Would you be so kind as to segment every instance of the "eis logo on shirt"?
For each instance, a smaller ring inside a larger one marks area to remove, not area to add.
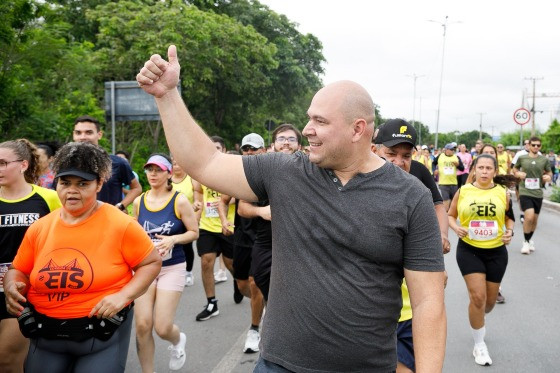
[[[49,258],[38,272],[35,281],[35,287],[39,293],[45,293],[48,297],[49,301],[62,301],[73,293],[81,293],[85,291],[92,285],[93,279],[93,272],[91,264],[82,252],[72,248],[56,249],[48,254]]]
[[[477,216],[482,217],[495,217],[496,215],[496,205],[490,201],[486,202],[478,202],[474,202],[470,204],[471,211],[473,211]]]

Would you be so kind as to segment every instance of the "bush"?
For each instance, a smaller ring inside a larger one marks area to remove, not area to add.
[[[553,186],[552,188],[552,192],[550,196],[550,200],[553,202],[555,202],[560,203],[560,187]]]

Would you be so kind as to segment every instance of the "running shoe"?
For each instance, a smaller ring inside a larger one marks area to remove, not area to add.
[[[520,222],[523,223],[524,223],[524,214],[520,214]]]
[[[196,317],[197,322],[198,321],[204,321],[210,319],[211,317],[218,316],[219,314],[218,305],[217,307],[217,302],[209,302],[204,308]]]
[[[492,365],[492,361],[489,355],[487,347],[485,343],[484,343],[479,344],[474,346],[473,355],[475,359],[475,363],[479,365],[485,366],[489,366]]]
[[[240,291],[238,287],[237,283],[234,278],[233,284],[234,286],[234,295],[233,293],[234,302],[237,304],[241,303],[244,297],[244,296]]]
[[[182,368],[185,363],[186,359],[185,347],[186,343],[186,335],[181,332],[180,335],[180,340],[177,345],[172,345],[167,348],[171,351],[170,355],[171,355],[169,363],[169,370],[178,370]]]
[[[192,273],[193,272],[187,272],[185,279],[185,286],[189,287],[194,285],[194,277]]]
[[[530,243],[526,241],[524,241],[521,249],[521,253],[526,255],[530,254]]]
[[[535,241],[531,240],[529,242],[529,248],[530,252],[534,252],[535,250],[534,242]]]
[[[502,295],[501,290],[501,286],[500,288],[496,299],[496,303],[505,303],[505,297]]]
[[[253,329],[250,329],[247,334],[245,345],[243,351],[245,353],[254,353],[259,351],[259,349],[260,335],[258,331]]]
[[[227,281],[227,274],[225,270],[220,269],[214,273],[215,283],[219,283]]]

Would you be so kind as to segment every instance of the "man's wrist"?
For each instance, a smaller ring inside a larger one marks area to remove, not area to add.
[[[122,205],[122,202],[120,202],[115,205],[115,206],[122,211],[126,211],[126,207],[123,203]]]

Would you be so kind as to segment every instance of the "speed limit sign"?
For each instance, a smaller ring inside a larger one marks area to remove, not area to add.
[[[514,113],[513,118],[516,124],[522,126],[526,124],[530,121],[531,115],[531,114],[527,109],[523,108],[518,108]]]

